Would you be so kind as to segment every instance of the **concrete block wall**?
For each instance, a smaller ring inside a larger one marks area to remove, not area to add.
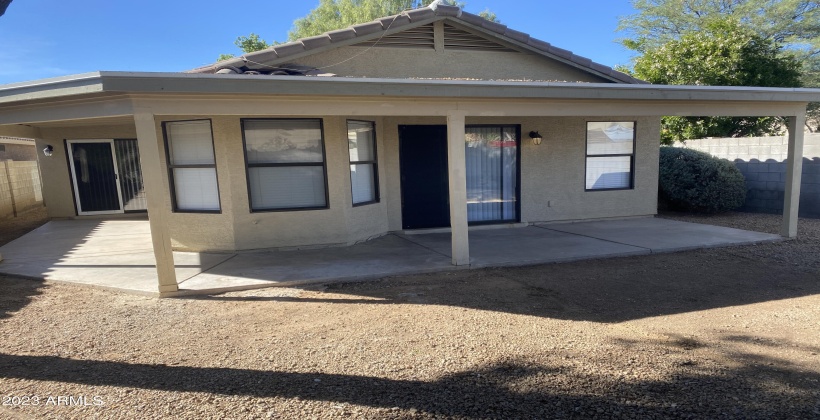
[[[43,198],[39,171],[36,161],[15,161],[0,161],[0,218],[13,217],[32,208],[43,205]]]
[[[786,161],[788,149],[788,137],[717,138],[697,140],[690,140],[679,146],[706,152],[718,157],[733,161],[746,178],[747,192],[747,200],[741,210],[746,211],[779,214],[783,212],[786,172]],[[820,133],[805,134],[803,165],[801,186],[800,217],[820,218]]]

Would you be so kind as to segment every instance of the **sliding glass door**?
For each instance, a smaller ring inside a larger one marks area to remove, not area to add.
[[[518,222],[518,183],[519,177],[518,162],[519,126],[497,126],[479,125],[466,127],[467,208],[468,212],[468,221],[472,224],[507,222]]]

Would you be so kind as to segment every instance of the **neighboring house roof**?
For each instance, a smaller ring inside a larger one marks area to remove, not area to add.
[[[371,45],[399,32],[410,30],[440,20],[453,21],[492,40],[497,40],[521,50],[530,52],[567,65],[616,83],[628,83],[633,84],[646,83],[614,69],[532,37],[528,34],[511,29],[502,24],[487,20],[477,15],[462,11],[458,6],[439,5],[435,3],[428,7],[406,11],[399,14],[310,37],[283,44],[279,44],[260,51],[245,54],[239,57],[226,60],[188,71],[189,73],[268,74],[278,75],[291,74],[311,74],[311,68],[302,68],[295,66],[292,60],[333,48],[356,45],[371,41]]]

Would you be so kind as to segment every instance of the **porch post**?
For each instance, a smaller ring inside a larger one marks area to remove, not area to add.
[[[781,231],[781,235],[788,238],[795,238],[797,235],[797,228],[799,207],[803,158],[804,132],[804,126],[806,118],[805,113],[788,117],[788,134],[789,138],[784,202],[783,219]]]
[[[466,112],[460,111],[450,111],[447,116],[448,146],[449,189],[452,257],[452,265],[470,265],[467,211],[465,141],[465,122]]]
[[[169,219],[165,205],[168,188],[164,185],[162,173],[165,169],[162,163],[154,115],[147,113],[138,113],[134,115],[136,127],[144,187],[146,193],[149,221],[158,277],[158,289],[160,293],[173,292],[178,290],[169,230]]]

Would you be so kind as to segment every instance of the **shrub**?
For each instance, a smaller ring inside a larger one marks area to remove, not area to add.
[[[741,172],[728,160],[715,157],[707,153],[689,149],[663,146],[660,150],[659,195],[670,207],[681,210],[710,213],[730,211],[743,205],[746,197],[745,179]]]

